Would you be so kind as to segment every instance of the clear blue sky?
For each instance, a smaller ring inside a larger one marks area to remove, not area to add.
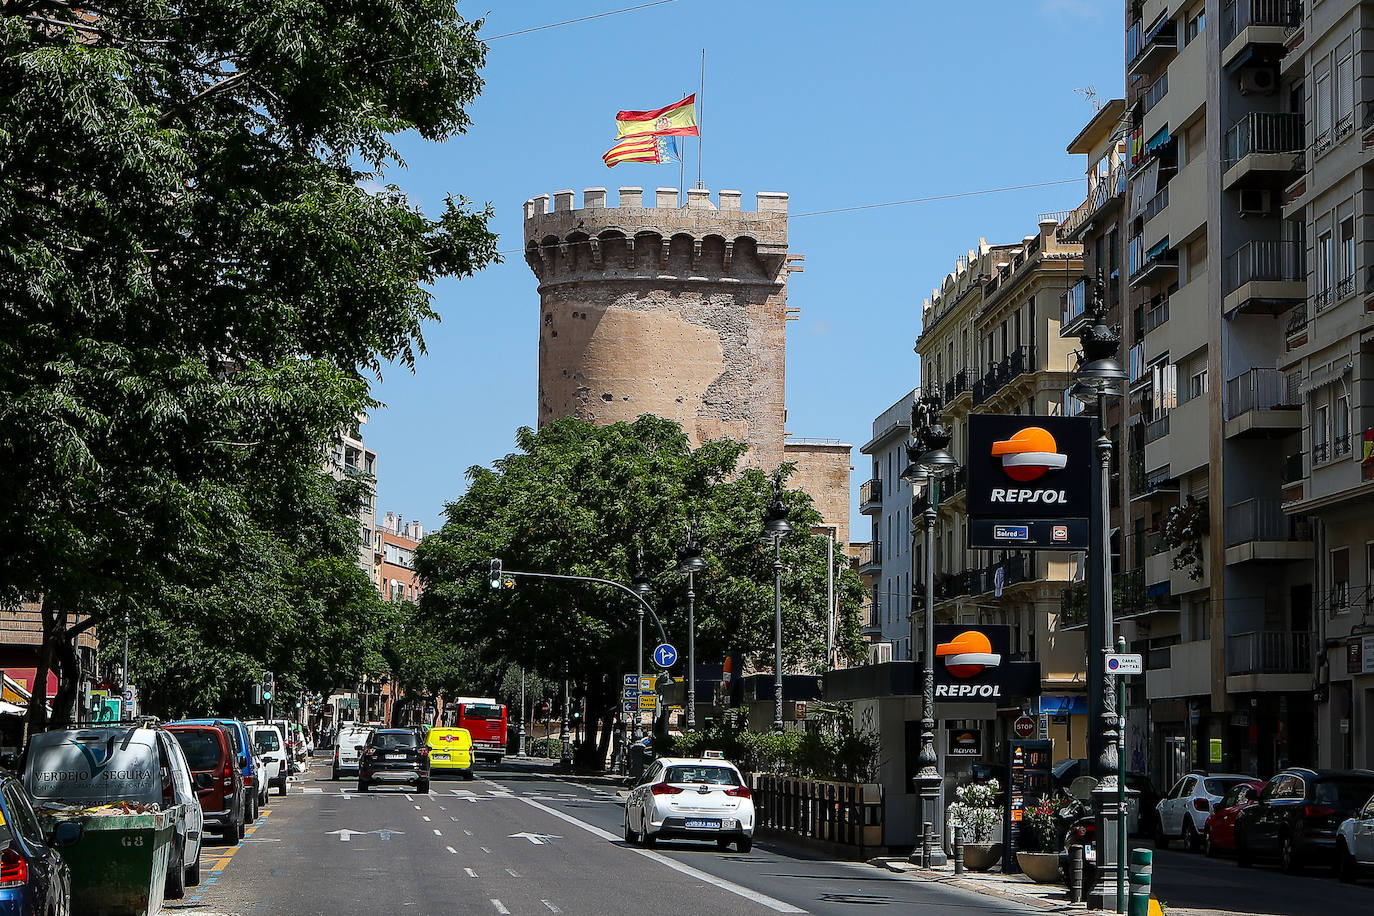
[[[386,406],[374,414],[363,435],[379,455],[379,512],[394,511],[437,528],[444,504],[462,494],[467,467],[488,464],[512,450],[514,429],[535,423],[539,307],[535,279],[521,257],[523,201],[559,189],[677,186],[677,165],[624,164],[608,170],[599,157],[612,143],[616,110],[660,108],[697,87],[700,52],[707,50],[707,78],[702,111],[705,187],[740,189],[749,208],[756,190],[788,191],[793,214],[1079,177],[1086,163],[1063,150],[1093,112],[1077,88],[1095,86],[1103,100],[1122,95],[1123,12],[1120,0],[995,0],[979,3],[782,0],[677,0],[619,15],[491,41],[483,91],[469,133],[439,145],[401,137],[406,166],[386,175],[431,213],[448,192],[491,203],[506,260],[465,281],[440,283],[434,291],[442,322],[426,329],[429,351],[412,374],[393,366],[373,391]],[[855,445],[853,487],[867,477],[868,462],[856,449],[870,437],[871,419],[916,384],[915,342],[923,299],[979,237],[1005,243],[1035,232],[1038,213],[1073,208],[1084,198],[1084,184],[1074,184],[792,220],[790,250],[807,255],[805,272],[791,278],[789,304],[802,312],[788,327],[787,382],[788,430],[800,437],[839,437]],[[491,9],[482,34],[492,36],[637,5],[635,0],[459,3],[466,19]],[[695,174],[695,142],[689,141],[688,186]],[[855,513],[854,538],[863,539],[868,528]]]

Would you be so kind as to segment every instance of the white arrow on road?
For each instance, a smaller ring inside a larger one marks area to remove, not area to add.
[[[393,835],[404,835],[403,831],[396,830],[388,828],[383,828],[377,830],[369,831],[369,833],[374,833],[380,836],[381,839],[385,841],[389,841]]]
[[[512,838],[527,838],[532,844],[539,845],[548,844],[550,840],[560,838],[558,835],[549,835],[536,833],[523,832],[515,834],[509,835]]]
[[[326,835],[338,835],[341,842],[349,842],[352,836],[361,835],[366,835],[368,831],[358,831],[344,828],[338,830],[327,832]]]

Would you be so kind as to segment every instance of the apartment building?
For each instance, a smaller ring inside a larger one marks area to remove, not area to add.
[[[363,444],[361,428],[367,421],[365,416],[360,416],[356,425],[352,429],[342,430],[334,444],[327,467],[328,471],[338,479],[349,477],[362,477],[366,482],[366,497],[353,516],[358,526],[358,566],[376,581],[374,537],[376,527],[376,496],[377,454]]]
[[[966,482],[968,417],[973,413],[1063,416],[1066,390],[1075,367],[1074,342],[1061,337],[1062,299],[1083,277],[1082,245],[1060,239],[1057,220],[1045,217],[1035,233],[1012,245],[989,246],[984,240],[959,261],[923,306],[922,329],[914,347],[921,358],[922,390],[939,392],[953,436],[950,448],[961,464],[941,492],[935,544],[935,622],[998,624],[1011,627],[1013,655],[1041,661],[1043,694],[1032,711],[1044,716],[1043,731],[1057,741],[1064,757],[1084,754],[1087,729],[1083,634],[1060,627],[1062,590],[1082,573],[1081,556],[1054,551],[976,550],[967,549]],[[921,491],[911,511],[923,513],[929,495]],[[924,580],[918,561],[917,593]]]
[[[374,532],[373,542],[374,580],[382,597],[388,600],[418,602],[423,590],[414,568],[415,551],[424,536],[424,527],[417,521],[404,522],[403,517],[389,511]]]
[[[900,398],[873,421],[871,438],[859,451],[871,458],[871,477],[860,486],[860,512],[871,518],[871,542],[859,549],[859,572],[870,592],[862,634],[870,641],[870,662],[912,660],[911,603],[911,577],[913,568],[911,550],[911,484],[900,477],[908,462],[905,446],[910,433],[911,408],[919,390],[913,390]]]
[[[1286,3],[1281,25],[1263,24],[1284,127],[1281,144],[1291,169],[1268,189],[1280,209],[1286,237],[1302,245],[1298,275],[1276,344],[1277,367],[1285,380],[1291,421],[1284,443],[1280,491],[1285,518],[1310,530],[1313,550],[1309,591],[1299,619],[1315,667],[1305,668],[1315,701],[1315,762],[1326,767],[1374,766],[1374,521],[1369,513],[1374,484],[1374,388],[1374,116],[1374,4],[1352,0],[1311,0]]]

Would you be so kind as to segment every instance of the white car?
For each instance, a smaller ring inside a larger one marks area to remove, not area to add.
[[[1156,848],[1166,849],[1171,840],[1180,839],[1189,851],[1200,851],[1207,819],[1232,787],[1240,783],[1252,781],[1253,777],[1237,774],[1221,774],[1189,773],[1179,779],[1172,789],[1157,805],[1156,836]]]
[[[282,796],[287,794],[289,771],[288,753],[283,736],[275,726],[261,723],[253,723],[248,725],[262,768],[262,782],[267,791],[275,787]]]
[[[372,727],[352,725],[341,729],[335,742],[331,778],[337,781],[344,775],[357,775],[361,753],[359,747],[366,746],[374,730]]]
[[[630,844],[641,842],[652,848],[659,839],[674,838],[713,840],[723,850],[733,841],[741,854],[751,851],[755,814],[751,793],[734,765],[718,757],[698,758],[661,758],[649,765],[640,783],[632,788],[626,801],[623,838]]]
[[[1371,797],[1355,815],[1343,821],[1337,832],[1337,869],[1341,882],[1355,883],[1362,874],[1374,873],[1374,797]]]

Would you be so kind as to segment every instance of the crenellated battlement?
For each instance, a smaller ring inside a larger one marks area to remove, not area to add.
[[[788,256],[788,194],[780,192],[757,192],[754,211],[741,210],[742,193],[734,190],[720,190],[715,202],[707,189],[688,189],[684,206],[677,188],[657,188],[648,203],[641,187],[621,187],[618,193],[618,206],[608,206],[606,188],[586,188],[582,193],[582,206],[577,209],[574,190],[563,190],[529,199],[524,203],[525,258],[542,283],[577,282],[591,277],[669,276],[714,281],[781,283],[789,270],[800,270],[800,256]]]

